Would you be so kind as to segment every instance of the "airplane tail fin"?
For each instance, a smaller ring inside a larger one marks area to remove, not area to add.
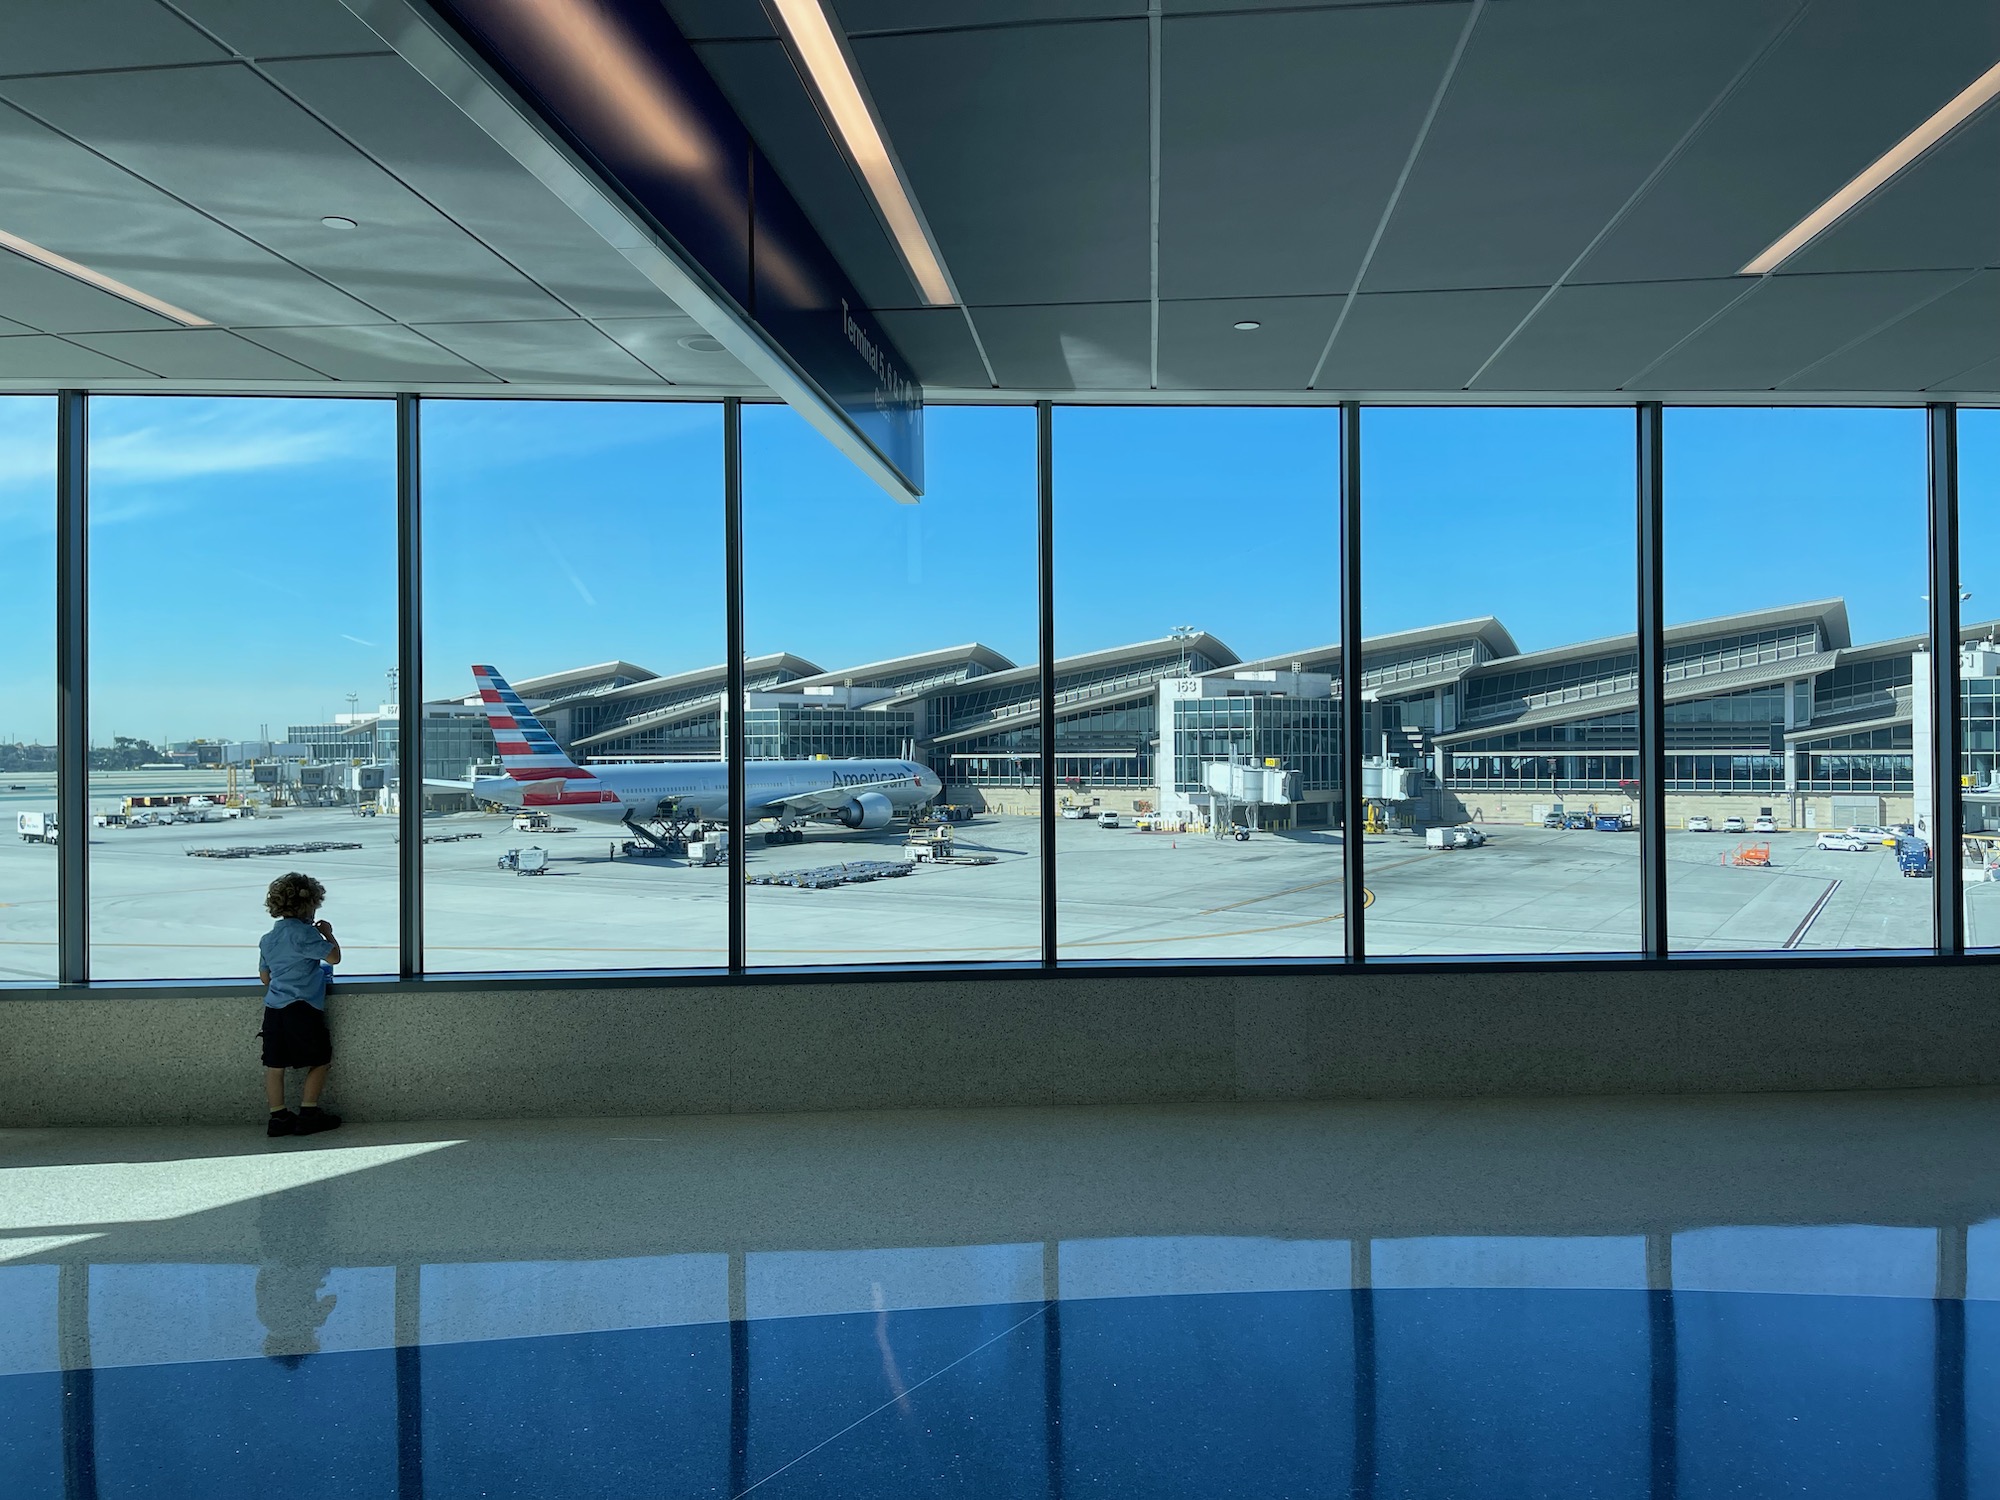
[[[588,780],[593,774],[575,764],[527,707],[507,681],[491,666],[474,665],[472,669],[503,768],[515,781]]]

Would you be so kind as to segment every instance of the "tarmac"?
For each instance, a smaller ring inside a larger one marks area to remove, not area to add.
[[[348,976],[390,973],[396,968],[396,823],[345,809],[290,809],[242,820],[92,832],[90,920],[94,979],[250,979],[266,885],[286,869],[303,869],[324,881]],[[726,870],[623,855],[624,830],[579,823],[571,833],[516,833],[509,816],[470,813],[426,819],[425,960],[429,973],[720,968],[726,955]],[[1077,961],[1335,957],[1344,950],[1340,836],[1257,833],[1247,844],[1196,834],[1154,834],[1065,820],[1057,825],[1060,954]],[[1366,938],[1373,956],[1631,953],[1639,942],[1637,835],[1492,826],[1481,849],[1432,851],[1411,834],[1367,838]],[[1039,953],[1038,825],[1022,817],[983,817],[954,828],[959,848],[995,862],[965,867],[924,864],[906,878],[817,890],[754,886],[746,893],[749,962],[764,967],[1037,961]],[[1924,948],[1931,943],[1931,881],[1900,876],[1892,850],[1816,851],[1810,832],[1758,837],[1669,833],[1670,934],[1676,949],[1720,952]],[[47,777],[14,776],[26,789],[0,791],[0,982],[50,982],[54,974],[56,850],[13,838],[12,811],[53,806]],[[770,848],[753,832],[746,857],[752,875],[901,856],[901,830],[864,834],[815,825],[804,844]],[[221,778],[178,773],[93,778],[100,808],[163,780],[179,790],[217,791]],[[2000,883],[1966,887],[1971,944],[2000,945]],[[349,843],[360,847],[225,859],[190,858],[190,848]],[[548,851],[546,874],[520,876],[498,867],[501,854],[533,845]],[[1770,843],[1770,868],[1734,867],[1729,855],[1746,841]]]

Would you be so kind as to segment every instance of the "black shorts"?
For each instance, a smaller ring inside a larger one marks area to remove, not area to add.
[[[281,1008],[266,1007],[264,1013],[262,1056],[264,1066],[278,1068],[310,1068],[329,1064],[332,1058],[331,1039],[323,1010],[305,1001],[297,1001]]]

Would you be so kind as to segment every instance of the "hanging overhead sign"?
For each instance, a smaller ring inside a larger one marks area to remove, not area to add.
[[[343,0],[515,157],[553,189],[769,387],[795,407],[899,499],[915,499],[923,489],[922,393],[909,366],[658,0]]]

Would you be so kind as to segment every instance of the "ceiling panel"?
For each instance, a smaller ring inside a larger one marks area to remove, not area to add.
[[[1468,8],[1457,4],[1311,11],[1179,19],[1162,28],[1161,295],[1170,298],[1347,293],[1462,25]]]
[[[179,65],[226,58],[226,51],[154,0],[7,0],[0,4],[0,76],[71,70]]]
[[[663,378],[679,386],[728,390],[762,389],[762,383],[724,349],[688,348],[685,339],[703,345],[716,343],[689,315],[678,314],[663,317],[598,320],[598,327],[618,345]]]
[[[1497,345],[1541,296],[1537,289],[1484,289],[1440,292],[1365,294],[1357,298],[1314,388],[1321,390],[1448,391],[1462,389]]]
[[[669,299],[440,93],[398,57],[276,62],[266,69],[281,86],[442,211],[571,308],[587,316],[655,316],[674,308]]]
[[[2000,261],[2000,112],[1990,108],[1798,253],[1784,269],[1799,272],[1991,266]]]
[[[356,324],[388,320],[377,312],[15,110],[0,105],[0,226],[215,322],[285,326],[318,323]],[[129,329],[154,325],[134,319],[121,325]]]
[[[1750,290],[1751,282],[1735,278],[1696,281],[1559,287],[1474,384],[1481,391],[1608,391],[1656,358],[1734,299]]]
[[[770,39],[775,34],[760,4],[747,4],[742,0],[661,0],[678,30],[691,41],[736,38]]]
[[[0,85],[7,97],[118,163],[399,321],[425,318],[443,321],[561,316],[567,310],[247,67],[226,67],[19,81]],[[343,215],[359,223],[354,230],[333,230],[321,224],[324,215]]]
[[[1163,390],[1246,390],[1301,391],[1306,389],[1344,298],[1338,297],[1295,297],[1291,298],[1244,298],[1162,303],[1160,308],[1159,387]],[[1232,326],[1243,320],[1259,321],[1261,327],[1247,332]]]
[[[1628,383],[1633,390],[1769,390],[1819,358],[1944,291],[1961,278],[1960,273],[1904,272],[1829,276],[1771,276],[1656,367],[1635,373]]]
[[[1026,27],[878,38],[855,43],[857,58],[964,299],[975,304],[1136,299],[1150,294],[1150,219],[1147,30],[1143,21],[1110,21],[1058,27]]]
[[[0,338],[0,379],[60,381],[69,380],[150,380],[146,372],[107,355],[46,335],[32,335]]]
[[[1144,17],[1147,12],[1146,0],[952,0],[945,6],[934,0],[834,0],[834,7],[844,28],[851,34],[871,31],[1003,26],[1092,19]]]
[[[625,383],[659,387],[662,379],[586,321],[558,322],[424,324],[418,329],[440,344],[507,381],[525,383]]]
[[[1150,383],[1150,308],[1145,302],[1114,304],[1076,304],[1049,306],[973,308],[973,316],[1002,389],[1063,391],[1146,390]]]
[[[876,315],[923,385],[978,389],[989,388],[991,382],[962,310],[956,308],[930,308],[880,312]]]
[[[2000,272],[1985,272],[1854,346],[1784,380],[1786,390],[1925,390],[1987,360],[2000,357]]]
[[[0,251],[0,314],[33,328],[50,333],[158,329],[180,326],[172,320],[9,251]]]
[[[73,341],[166,379],[239,380],[321,380],[322,373],[247,341],[222,329],[178,329],[164,331],[76,335]]]
[[[2000,392],[2000,359],[1996,359],[1958,374],[1942,383],[1937,393],[1941,395],[1960,393],[1982,396]]]
[[[323,372],[333,379],[381,384],[448,382],[497,385],[498,379],[413,331],[392,324],[355,327],[260,328],[246,335],[258,344]]]
[[[783,47],[773,41],[759,44],[733,44],[699,49],[701,58],[739,113],[751,124],[752,136],[871,308],[907,306],[917,301],[917,292],[852,171],[808,97]]]
[[[1605,6],[1601,0],[1536,0],[1533,4],[1491,5],[1483,12],[1370,268],[1365,290],[1546,285],[1557,279],[1628,199],[1756,49],[1796,7],[1795,0],[1678,0],[1672,5]]]
[[[242,56],[261,58],[385,50],[386,44],[338,0],[173,0],[173,4],[185,15]]]
[[[1581,269],[1578,280],[1621,281],[1729,275],[1770,244],[2000,57],[2000,7],[1987,0],[1927,0],[1918,23],[1907,8],[1874,0],[1815,0],[1798,26],[1766,57],[1680,158]]]

